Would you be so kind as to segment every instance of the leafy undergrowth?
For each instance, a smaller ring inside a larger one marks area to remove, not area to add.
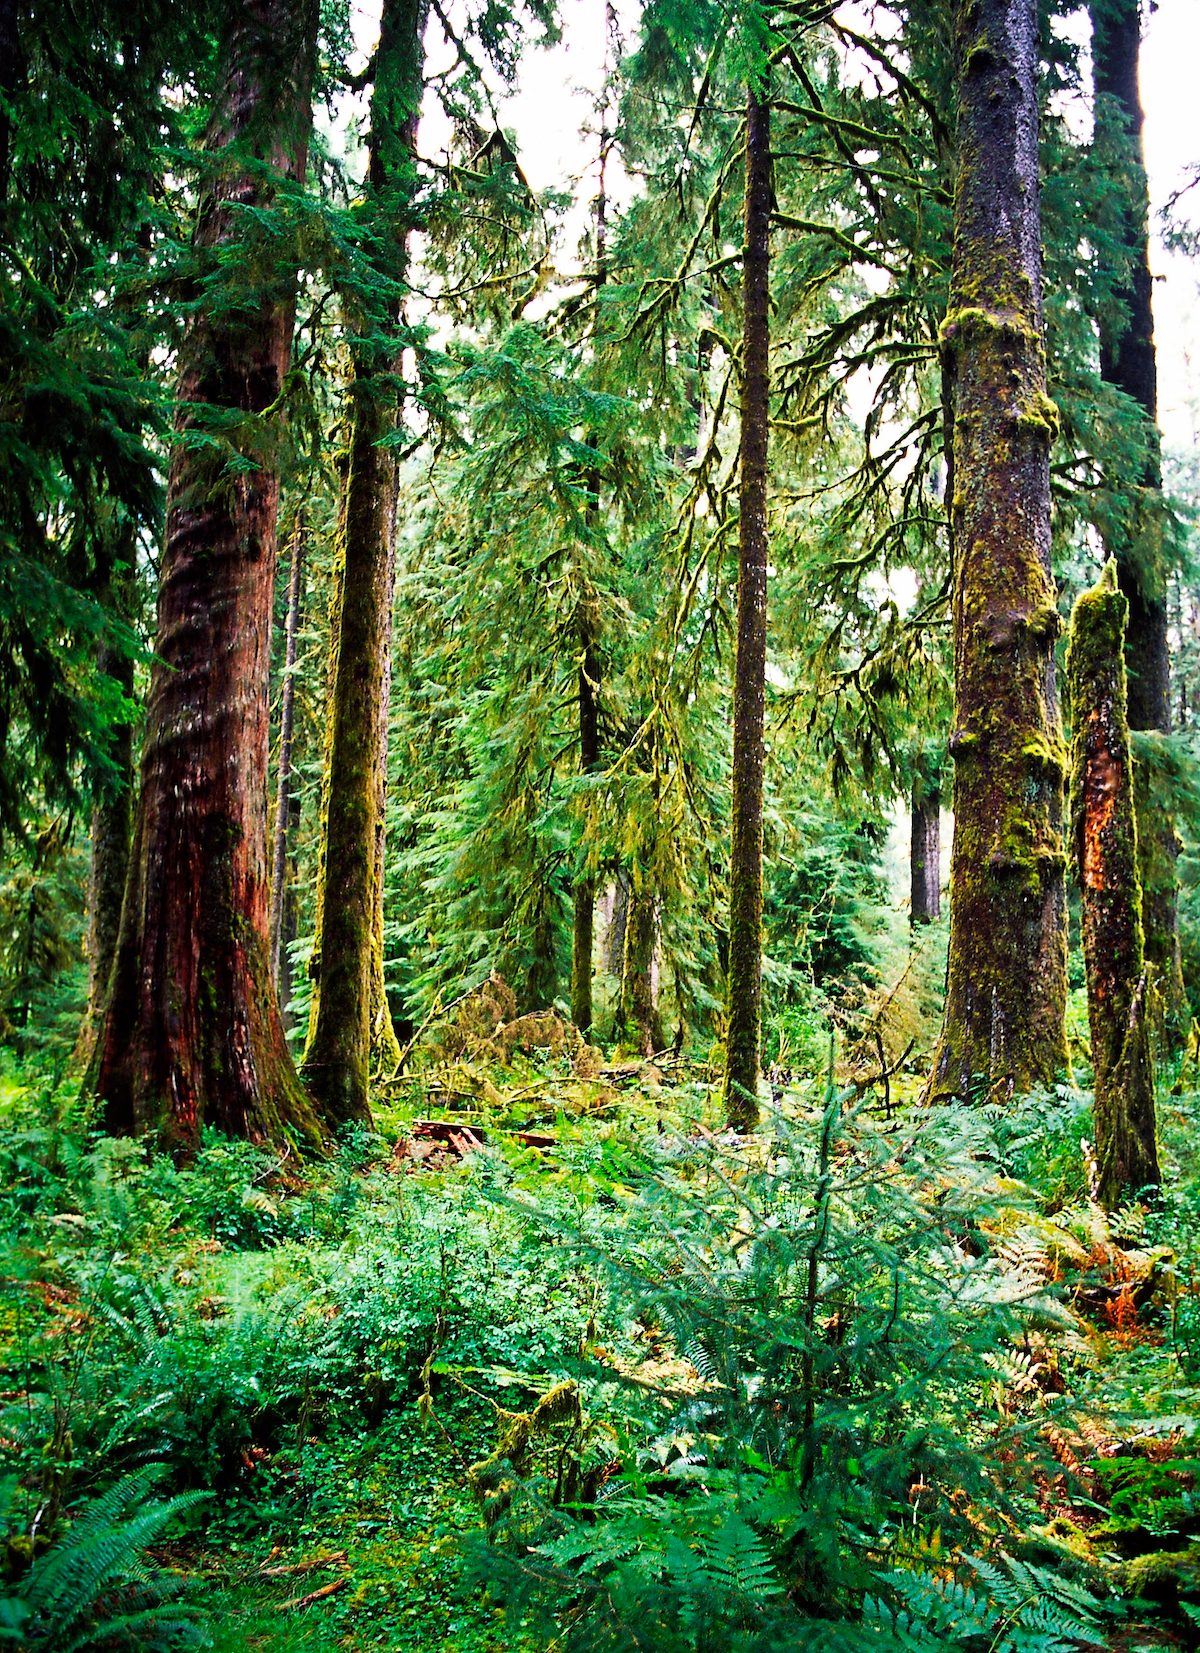
[[[214,1138],[191,1168],[91,1132],[68,1095],[6,1081],[0,1175],[5,1251],[0,1292],[0,1432],[7,1461],[5,1582],[0,1639],[51,1649],[99,1647],[573,1649],[960,1648],[967,1652],[1200,1645],[1200,1177],[1194,1150],[1197,1097],[1170,1097],[1165,1124],[1170,1189],[1159,1207],[1106,1216],[1087,1198],[1087,1097],[1066,1090],[1007,1109],[919,1110],[914,1079],[887,1088],[797,1079],[753,1142],[723,1135],[705,1074],[681,1062],[579,1064],[529,1055],[483,1073],[464,1064],[388,1096],[377,1136],[357,1131],[319,1168]]]

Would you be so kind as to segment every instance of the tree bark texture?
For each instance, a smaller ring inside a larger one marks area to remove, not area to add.
[[[1119,585],[1130,606],[1125,648],[1130,728],[1167,734],[1171,729],[1167,581],[1161,547],[1162,485],[1149,242],[1149,198],[1143,151],[1143,118],[1138,83],[1141,20],[1139,0],[1091,0],[1096,136],[1119,155],[1120,236],[1129,258],[1129,278],[1117,292],[1126,316],[1118,320],[1104,314],[1100,327],[1101,376],[1134,400],[1145,414],[1148,457],[1131,517],[1105,531],[1105,548],[1116,560]],[[1151,776],[1135,765],[1147,967],[1164,1003],[1173,1040],[1179,1039],[1184,999],[1178,922],[1177,836],[1167,803],[1155,797]]]
[[[926,925],[940,918],[940,820],[941,798],[940,790],[918,777],[912,787],[910,855],[911,889],[910,919],[913,926]]]
[[[1147,1186],[1158,1186],[1153,1064],[1150,1047],[1133,775],[1127,717],[1124,654],[1127,601],[1119,589],[1116,565],[1110,559],[1098,584],[1079,598],[1073,613],[1067,663],[1072,723],[1071,772],[1071,834],[1079,882],[1094,1076],[1096,1149],[1100,1200],[1110,1211]]]
[[[374,898],[371,957],[369,970],[370,1014],[370,1040],[369,1063],[371,1073],[390,1076],[395,1074],[402,1060],[402,1052],[386,990],[384,947],[385,906],[386,824],[392,671],[392,615],[395,580],[395,514],[389,537],[388,595],[385,622],[386,631],[383,676],[379,708],[378,761],[376,767]]]
[[[292,898],[288,847],[294,836],[298,803],[293,782],[293,757],[296,659],[303,584],[304,528],[302,520],[297,517],[292,538],[285,623],[285,665],[280,700],[279,748],[272,870],[269,943],[272,978],[286,1027],[290,1025],[291,969],[287,949],[292,937],[287,935],[286,915]]]
[[[1050,567],[1049,454],[1058,416],[1045,391],[1038,169],[1036,0],[955,0],[958,113],[954,246],[950,306],[942,331],[954,383],[953,610],[955,702],[950,751],[954,760],[951,916],[946,1005],[932,1083],[933,1091],[967,1096],[981,1082],[1003,1096],[1051,1081],[1065,1064],[1066,926],[1062,808],[1065,762],[1056,692],[1054,646],[1060,628]]]
[[[390,653],[393,574],[392,540],[397,480],[395,454],[386,441],[396,430],[398,363],[394,340],[380,332],[354,345],[348,469],[344,502],[341,595],[329,717],[328,769],[325,788],[319,924],[312,956],[314,991],[303,1075],[331,1123],[368,1118],[374,972],[380,975],[375,1010],[382,995],[382,925],[377,913],[381,888],[384,731],[383,695]],[[392,288],[383,305],[382,327],[393,334],[399,322],[413,195],[413,151],[423,78],[423,36],[428,0],[384,0],[376,60],[369,143],[368,202],[384,275]]]
[[[606,973],[619,981],[623,970],[630,890],[629,874],[622,868],[617,872],[613,886],[611,908],[604,946]]]
[[[583,874],[576,878],[573,892],[572,1021],[585,1034],[590,1030],[593,1016],[592,984],[594,948],[595,881],[590,875]],[[591,774],[598,769],[600,761],[598,690],[600,664],[595,642],[595,617],[593,605],[581,602],[579,620],[581,655],[578,677],[579,750],[581,774]],[[593,477],[594,488],[598,493],[599,477]]]
[[[621,1043],[636,1049],[644,1057],[663,1049],[662,1025],[656,1002],[653,965],[657,931],[656,899],[651,889],[639,888],[636,880],[631,887],[628,903],[619,1013],[619,1035]]]
[[[193,314],[180,349],[179,409],[168,480],[166,537],[158,602],[156,645],[141,765],[141,790],[110,999],[90,1072],[111,1130],[153,1130],[169,1146],[187,1153],[196,1147],[204,1124],[253,1140],[323,1139],[288,1053],[270,972],[267,900],[268,671],[279,489],[268,411],[279,398],[289,360],[294,310],[294,269],[277,268],[235,307],[201,307]],[[206,142],[218,166],[198,217],[196,248],[211,258],[245,233],[246,211],[268,207],[275,193],[271,179],[302,179],[311,119],[309,92],[315,53],[317,7],[283,0],[250,0],[231,10],[216,110]],[[192,434],[211,428],[211,410],[238,422],[238,441],[252,465],[226,469]]]
[[[746,1131],[757,1124],[762,992],[763,798],[768,539],[767,512],[769,421],[769,227],[771,202],[770,111],[767,100],[752,90],[747,103],[745,182],[744,302],[739,491],[739,561],[733,721],[731,892],[725,1108],[729,1124]]]

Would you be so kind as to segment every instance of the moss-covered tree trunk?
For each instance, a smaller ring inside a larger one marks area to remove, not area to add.
[[[1096,1147],[1100,1201],[1111,1210],[1145,1187],[1158,1185],[1153,1065],[1150,1048],[1133,774],[1127,717],[1124,653],[1127,601],[1119,589],[1116,565],[1110,560],[1098,584],[1079,598],[1073,613],[1067,659],[1071,714],[1072,843],[1080,890],[1094,1078]]]
[[[342,518],[341,596],[329,716],[328,769],[325,786],[319,927],[313,947],[314,998],[303,1075],[331,1122],[367,1119],[372,1027],[372,980],[382,968],[382,931],[377,919],[381,872],[382,703],[390,649],[396,462],[387,441],[397,427],[397,364],[394,334],[399,318],[414,190],[413,151],[423,80],[423,38],[428,0],[385,0],[375,61],[368,171],[368,209],[389,293],[377,318],[361,318],[373,336],[360,338],[353,348],[348,471]]]
[[[747,103],[745,150],[745,204],[739,501],[739,562],[733,724],[731,883],[725,1107],[729,1123],[738,1130],[751,1130],[757,1122],[762,990],[763,802],[768,541],[767,516],[769,422],[769,233],[771,202],[770,113],[766,98],[753,89]]]
[[[911,797],[910,875],[911,894],[910,917],[912,926],[924,926],[940,918],[941,903],[940,880],[940,821],[941,799],[940,789],[918,774],[913,783]]]
[[[200,302],[180,345],[179,411],[169,473],[156,643],[141,766],[141,788],[110,997],[90,1074],[112,1130],[153,1130],[170,1146],[190,1152],[205,1124],[252,1140],[321,1139],[322,1133],[288,1054],[270,971],[267,902],[268,663],[275,567],[279,480],[272,456],[275,440],[262,421],[281,394],[291,348],[295,271],[281,266],[240,293],[238,306]],[[250,0],[230,10],[217,103],[207,140],[216,179],[201,205],[196,232],[197,253],[211,268],[246,231],[248,214],[271,204],[276,180],[302,178],[311,116],[309,98],[316,43],[317,6],[285,0]],[[226,470],[194,432],[209,429],[214,407],[224,427],[236,417],[249,465]]]
[[[1056,693],[1054,647],[1059,628],[1050,563],[1049,455],[1057,414],[1046,396],[1041,286],[1037,86],[1038,42],[1036,0],[957,0],[954,9],[958,104],[954,246],[950,306],[943,330],[954,386],[953,496],[955,701],[952,732],[954,833],[950,893],[951,921],[946,1006],[931,1088],[967,1096],[978,1081],[1004,1094],[1051,1081],[1065,1063],[1066,933],[1062,807],[1065,761]]]
[[[1146,462],[1139,496],[1128,513],[1115,512],[1105,533],[1106,550],[1116,559],[1119,584],[1129,606],[1126,646],[1129,724],[1132,729],[1167,734],[1171,728],[1167,580],[1161,549],[1162,477],[1157,412],[1157,378],[1149,255],[1149,200],[1143,150],[1143,117],[1138,88],[1141,19],[1139,0],[1091,0],[1096,139],[1098,147],[1115,157],[1119,172],[1114,182],[1122,203],[1118,231],[1129,261],[1129,274],[1116,293],[1121,309],[1105,309],[1100,319],[1100,362],[1102,377],[1134,400],[1145,414]],[[1177,835],[1167,801],[1157,797],[1147,766],[1135,765],[1146,957],[1151,982],[1162,996],[1170,1038],[1176,1042],[1187,1028],[1178,925]]]
[[[662,1026],[655,998],[654,983],[654,954],[657,936],[657,903],[652,889],[639,886],[635,875],[628,902],[617,1033],[621,1042],[646,1057],[663,1048]]]
[[[295,674],[303,581],[304,549],[304,526],[298,517],[292,535],[285,621],[285,663],[280,699],[279,743],[270,908],[270,950],[271,972],[286,1028],[290,1023],[291,971],[288,948],[293,937],[288,934],[288,913],[294,906],[290,875],[289,847],[296,831],[299,800],[293,777]]]

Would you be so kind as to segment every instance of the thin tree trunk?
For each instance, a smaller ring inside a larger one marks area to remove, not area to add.
[[[387,440],[396,428],[395,347],[391,340],[361,341],[354,348],[349,461],[343,519],[343,571],[330,720],[318,934],[314,943],[314,991],[304,1076],[331,1120],[368,1119],[373,983],[378,972],[377,998],[382,996],[382,932],[378,917],[381,877],[382,713],[390,640],[396,464]],[[384,0],[371,109],[368,182],[372,207],[387,219],[374,227],[391,238],[387,277],[396,288],[405,280],[413,150],[423,79],[423,37],[428,0]],[[398,295],[386,301],[386,321],[394,328],[401,314]]]
[[[919,775],[912,787],[910,857],[911,887],[910,919],[913,926],[926,925],[940,918],[940,789],[930,785]]]
[[[392,638],[395,573],[394,517],[388,543],[389,561],[385,613],[384,666],[380,700],[376,789],[374,900],[370,970],[370,1072],[390,1076],[395,1074],[402,1060],[402,1053],[386,991],[384,960],[386,833],[386,814],[392,673]]]
[[[1147,1186],[1158,1186],[1153,1064],[1150,1051],[1134,793],[1123,660],[1128,602],[1119,590],[1116,564],[1109,560],[1098,584],[1078,599],[1073,614],[1067,660],[1072,720],[1072,837],[1080,888],[1094,1077],[1096,1148],[1100,1200],[1110,1211]]]
[[[1129,606],[1126,646],[1129,726],[1134,730],[1170,733],[1171,723],[1166,569],[1161,554],[1162,484],[1149,246],[1149,199],[1143,152],[1143,119],[1138,86],[1141,18],[1139,0],[1091,0],[1096,139],[1113,145],[1120,157],[1121,236],[1130,260],[1129,279],[1116,294],[1126,314],[1119,323],[1106,311],[1100,325],[1101,376],[1133,399],[1145,413],[1148,456],[1130,521],[1106,529],[1105,548],[1116,560],[1119,584]],[[1168,803],[1155,795],[1152,776],[1135,764],[1147,964],[1151,981],[1162,995],[1171,1042],[1178,1043],[1187,1028],[1178,923],[1177,836]]]
[[[1038,168],[1036,0],[955,0],[959,136],[951,301],[942,336],[951,360],[954,405],[953,495],[955,708],[951,740],[955,824],[951,876],[951,923],[945,1015],[932,1081],[934,1091],[968,1095],[979,1081],[1006,1095],[1052,1079],[1065,1063],[1066,931],[1062,806],[1065,759],[1056,694],[1054,644],[1060,628],[1050,567],[1049,452],[1058,416],[1045,393]]]
[[[657,930],[656,901],[652,891],[638,888],[635,883],[629,896],[619,1013],[619,1036],[622,1043],[630,1045],[643,1055],[648,1056],[663,1048],[662,1026],[655,1000],[653,966]]]
[[[595,883],[593,877],[582,875],[575,880],[573,895],[572,1020],[583,1033],[590,1031],[593,1016],[592,983],[594,948]],[[599,766],[600,758],[597,686],[600,672],[591,605],[581,604],[579,625],[582,656],[578,674],[579,748],[581,774],[594,773]]]
[[[619,980],[623,969],[630,891],[629,876],[623,868],[618,870],[614,883],[611,913],[605,944],[605,958],[607,974]]]
[[[577,624],[580,659],[578,678],[579,755],[581,775],[595,773],[600,763],[598,691],[601,667],[598,649],[599,616],[594,594],[589,585],[578,605]],[[573,891],[572,1021],[584,1034],[590,1030],[593,1016],[593,993],[595,878],[587,871],[576,878]],[[607,166],[611,140],[606,107],[600,130],[599,183],[595,212],[595,290],[598,294],[607,281]],[[597,466],[588,475],[587,526],[594,536],[599,524],[601,475]],[[606,4],[606,37],[611,45],[616,29],[614,8]],[[593,310],[593,337],[599,320]],[[606,93],[609,66],[606,59]]]
[[[302,520],[298,517],[293,530],[285,624],[285,665],[281,696],[277,789],[272,872],[269,940],[272,977],[286,1029],[290,1029],[291,967],[286,949],[291,938],[285,938],[285,914],[291,904],[289,845],[297,814],[293,807],[293,753],[296,656],[303,582],[304,532]]]
[[[739,492],[739,564],[733,723],[731,898],[725,1109],[730,1125],[748,1131],[757,1123],[762,981],[763,797],[768,538],[767,505],[769,422],[769,227],[771,202],[770,111],[767,100],[752,90],[747,105],[745,183],[744,307]]]
[[[268,655],[274,584],[279,480],[268,441],[250,450],[253,466],[224,472],[207,447],[186,440],[214,407],[242,417],[259,445],[259,421],[281,394],[290,353],[294,308],[292,272],[280,271],[239,309],[196,310],[180,347],[179,410],[168,481],[166,537],[136,823],[112,988],[91,1071],[110,1130],[154,1130],[166,1144],[186,1152],[196,1148],[204,1124],[253,1140],[322,1140],[321,1129],[291,1065],[270,972],[267,901]],[[208,137],[210,153],[252,156],[255,165],[231,164],[218,178],[200,211],[195,244],[210,259],[246,232],[247,211],[271,204],[269,177],[302,179],[311,119],[309,92],[315,55],[317,7],[280,0],[248,0],[231,11],[217,109]]]

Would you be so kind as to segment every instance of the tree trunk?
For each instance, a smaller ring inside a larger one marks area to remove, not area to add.
[[[572,1021],[585,1034],[590,1030],[593,1014],[592,991],[594,932],[595,884],[591,876],[583,875],[575,880],[573,896]],[[582,655],[578,675],[579,749],[581,774],[595,773],[600,761],[597,685],[600,667],[595,645],[594,616],[589,605],[581,603],[579,621]],[[599,477],[593,479],[598,490]]]
[[[955,707],[950,749],[954,761],[950,939],[944,1024],[934,1064],[933,1091],[967,1096],[980,1081],[1004,1096],[1053,1079],[1065,1062],[1066,932],[1062,806],[1065,760],[1056,694],[1054,644],[1060,628],[1050,567],[1049,453],[1058,415],[1045,393],[1038,169],[1036,0],[955,0],[958,101],[957,178],[951,299],[942,335],[951,359],[955,419],[953,465]]]
[[[170,463],[156,643],[141,767],[141,788],[111,994],[91,1070],[110,1130],[155,1130],[166,1144],[186,1152],[196,1148],[204,1124],[250,1139],[320,1143],[322,1133],[289,1057],[270,973],[267,902],[268,655],[274,583],[279,480],[262,418],[280,396],[289,359],[294,311],[294,271],[279,269],[237,308],[196,309],[181,343],[178,432]],[[211,153],[235,157],[201,207],[196,246],[211,262],[246,232],[247,214],[271,204],[270,177],[302,179],[306,154],[318,8],[275,0],[250,0],[230,12],[217,110],[207,139]],[[213,408],[239,420],[250,465],[227,470],[190,433],[210,429]]]
[[[757,1123],[762,981],[763,817],[764,723],[767,614],[767,474],[769,431],[769,226],[771,203],[770,112],[768,102],[752,90],[748,100],[746,124],[744,294],[739,503],[739,563],[733,725],[731,888],[728,994],[729,1011],[725,1087],[725,1114],[735,1130],[750,1130]]]
[[[293,528],[285,625],[285,666],[281,694],[277,789],[272,872],[269,941],[272,978],[286,1028],[290,1030],[291,968],[287,948],[293,938],[287,935],[286,913],[293,906],[288,850],[295,828],[299,801],[293,786],[293,760],[295,673],[303,578],[304,530],[299,516]]]
[[[1116,293],[1126,313],[1119,323],[1107,312],[1099,325],[1101,377],[1133,399],[1145,413],[1148,458],[1129,520],[1113,522],[1105,531],[1105,548],[1116,560],[1119,585],[1130,605],[1125,648],[1130,729],[1168,734],[1171,729],[1167,583],[1161,550],[1162,486],[1149,243],[1149,199],[1143,152],[1143,114],[1139,99],[1140,0],[1091,0],[1096,139],[1113,145],[1120,157],[1121,238],[1130,260],[1129,280]],[[1153,777],[1135,764],[1146,956],[1149,977],[1163,999],[1171,1041],[1177,1044],[1187,1028],[1178,923],[1177,837],[1168,803],[1154,795]]]
[[[634,1047],[641,1055],[648,1056],[663,1048],[662,1028],[654,993],[653,962],[657,930],[655,897],[651,891],[639,888],[635,884],[631,889],[628,906],[619,1013],[619,1042]]]
[[[332,1122],[369,1118],[368,1094],[372,1035],[372,985],[377,973],[376,1011],[382,994],[382,930],[378,911],[382,876],[383,698],[390,652],[396,462],[387,440],[396,429],[396,345],[379,327],[394,333],[400,314],[399,290],[406,275],[414,141],[423,81],[423,36],[428,0],[385,0],[377,49],[369,145],[368,190],[376,234],[387,238],[383,273],[393,289],[372,337],[354,345],[348,470],[344,505],[341,599],[330,709],[318,931],[313,950],[314,992],[303,1076]]]
[[[919,776],[913,783],[910,851],[911,893],[910,919],[913,926],[926,925],[940,918],[940,820],[941,798],[940,789],[931,786]]]
[[[371,957],[369,973],[370,1005],[370,1070],[373,1074],[393,1076],[401,1063],[402,1053],[386,990],[384,962],[385,878],[386,852],[386,813],[392,672],[392,614],[395,578],[394,520],[389,537],[389,560],[385,617],[384,664],[379,713],[378,758],[376,777],[374,900]]]
[[[601,665],[598,651],[599,611],[590,584],[580,598],[577,614],[580,661],[578,676],[579,757],[581,774],[595,773],[600,763],[598,691]],[[593,993],[595,878],[586,872],[576,878],[573,893],[572,1021],[585,1034],[590,1030],[593,1016]],[[595,291],[596,295],[607,281],[607,167],[611,141],[606,104],[600,128],[599,182],[595,211]],[[588,475],[587,524],[593,535],[599,525],[601,475],[597,466]],[[606,6],[606,40],[611,44],[617,28],[612,0]],[[593,346],[599,320],[593,309]],[[606,97],[609,70],[606,50]]]
[[[1067,660],[1072,722],[1072,840],[1082,899],[1082,922],[1094,1075],[1096,1148],[1100,1200],[1110,1211],[1147,1186],[1158,1186],[1153,1065],[1150,1051],[1134,793],[1123,660],[1128,602],[1119,590],[1116,565],[1110,559],[1098,584],[1078,599],[1073,614]]]
[[[622,868],[618,870],[614,883],[610,920],[605,940],[605,961],[607,974],[619,980],[623,971],[629,905],[630,885],[628,873]]]

